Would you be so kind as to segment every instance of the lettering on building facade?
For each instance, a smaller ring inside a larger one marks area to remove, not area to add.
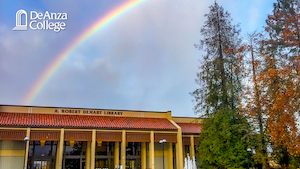
[[[82,109],[55,109],[54,113],[61,114],[83,114],[87,115],[85,114],[96,115],[121,115],[119,116],[123,115],[123,112],[119,111],[114,111],[98,110]]]

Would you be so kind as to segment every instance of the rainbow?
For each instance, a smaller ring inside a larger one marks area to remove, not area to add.
[[[37,96],[41,91],[45,85],[62,64],[73,52],[75,50],[86,41],[94,34],[103,28],[110,23],[123,14],[141,3],[147,0],[130,0],[121,4],[112,10],[102,17],[101,17],[93,24],[85,30],[60,53],[56,56],[54,61],[51,63],[39,77],[27,94],[23,102],[23,104],[28,105],[30,105]]]

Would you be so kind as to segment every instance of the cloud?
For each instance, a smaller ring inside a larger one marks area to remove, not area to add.
[[[188,4],[181,2],[168,8],[169,2],[154,1],[149,1],[138,8],[127,13],[96,34],[83,45],[78,48],[73,53],[48,83],[35,101],[36,104],[41,105],[49,104],[53,106],[61,105],[60,100],[64,100],[64,106],[72,105],[85,107],[89,105],[105,108],[137,109],[144,110],[162,110],[160,111],[172,110],[179,114],[183,111],[177,103],[181,103],[184,98],[191,105],[191,98],[188,93],[195,89],[194,80],[197,69],[197,63],[199,52],[192,45],[198,41],[199,35],[198,33],[203,19],[198,19],[195,23],[195,18],[201,18],[205,13],[198,10],[207,8],[202,5],[201,8],[195,8],[201,4],[195,1],[198,4]],[[179,6],[183,4],[182,11]]]
[[[39,59],[36,54],[41,52],[44,48],[43,44],[46,36],[35,34],[29,31],[24,33],[18,32],[14,32],[9,28],[5,25],[0,25],[0,34],[1,38],[0,45],[0,68],[1,66],[0,76],[1,84],[0,82],[1,93],[9,93],[1,96],[0,100],[6,104],[7,97],[15,98],[15,100],[21,100],[20,98],[26,91],[29,86],[31,81],[38,73],[32,69],[34,67],[41,67],[36,63]]]
[[[204,15],[209,12],[208,6],[214,2],[207,0],[203,1],[193,0],[152,0],[145,1],[136,7],[130,10],[91,36],[85,43],[77,47],[51,78],[38,95],[33,104],[42,106],[87,107],[111,109],[123,109],[165,111],[171,110],[173,115],[180,116],[194,116],[192,111],[193,107],[189,93],[193,91],[198,87],[194,82],[198,66],[198,61],[203,53],[194,48],[194,43],[198,43],[201,37],[199,31],[205,20]],[[32,7],[38,10],[59,11],[68,12],[67,30],[57,33],[46,31],[28,31],[18,32],[12,31],[9,23],[0,23],[0,94],[0,102],[7,104],[18,104],[40,76],[54,59],[88,27],[122,1],[81,1],[67,0],[57,5],[57,1],[42,1]],[[247,15],[239,14],[246,8],[238,9],[234,7],[228,12],[233,11],[234,20],[239,15],[240,21],[249,20]],[[233,6],[233,1],[220,1],[228,7]],[[251,21],[255,28],[256,20],[262,20],[260,14]],[[260,6],[256,6],[257,10],[261,11]],[[241,3],[234,5],[239,7]]]
[[[122,75],[122,87],[116,89],[120,96],[133,99],[131,105],[140,109],[151,109],[168,110],[167,106],[173,107],[174,103],[182,101],[182,96],[173,97],[173,100],[170,96],[180,92],[186,95],[184,98],[191,102],[191,98],[188,93],[195,89],[194,80],[197,69],[197,61],[201,54],[193,46],[199,39],[199,32],[201,23],[205,20],[196,18],[201,18],[204,14],[204,9],[208,7],[203,5],[199,8],[194,6],[201,6],[198,4],[186,4],[182,10],[179,9],[180,4],[175,4],[168,9],[168,3],[159,1],[150,2],[154,4],[146,4],[138,9],[127,14],[110,25],[110,29],[96,35],[88,42],[87,46],[91,46],[96,43],[104,52],[108,52],[113,62],[114,68],[119,70]],[[178,114],[183,111],[178,109],[171,109],[177,111]],[[192,5],[194,10],[190,10]],[[173,103],[167,101],[171,99]],[[152,101],[157,99],[161,101]],[[192,111],[192,105],[189,110]]]

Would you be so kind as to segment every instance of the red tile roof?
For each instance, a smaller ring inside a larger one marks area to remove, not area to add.
[[[80,128],[91,128],[114,129],[127,129],[150,130],[177,130],[177,128],[170,122],[166,119],[162,118],[142,118],[132,117],[98,116],[72,115],[45,114],[17,113],[0,113],[0,126],[18,126],[41,127],[49,127]]]
[[[197,134],[201,133],[201,127],[199,123],[177,123],[181,128],[182,129],[182,133],[185,134]]]

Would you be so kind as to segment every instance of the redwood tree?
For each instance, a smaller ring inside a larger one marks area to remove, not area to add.
[[[209,168],[213,167],[222,168],[243,168],[247,161],[247,146],[245,138],[249,132],[249,125],[244,117],[239,114],[238,106],[240,102],[239,95],[242,89],[241,80],[241,68],[239,56],[237,53],[241,40],[239,36],[240,31],[237,26],[231,23],[232,20],[229,13],[215,2],[210,8],[210,12],[204,16],[208,19],[200,31],[202,38],[196,48],[206,51],[200,66],[200,71],[197,75],[196,81],[200,87],[192,93],[195,99],[195,112],[200,113],[205,117],[202,124],[202,132],[200,135],[200,145],[198,150],[202,162],[203,168]]]

